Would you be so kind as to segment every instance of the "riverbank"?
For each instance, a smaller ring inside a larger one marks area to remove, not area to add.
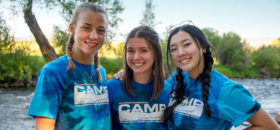
[[[17,129],[26,130],[34,130],[34,121],[32,117],[26,115],[29,105],[34,93],[34,87],[28,88],[23,88],[0,88],[0,118],[3,120],[0,120],[0,130],[12,129],[19,130]],[[280,99],[280,79],[274,79],[235,79],[234,80],[243,84],[252,94],[255,99],[262,104],[262,107],[274,118],[276,113],[280,111],[280,103],[279,105]],[[232,128],[232,130],[238,130],[243,129],[249,125],[246,121],[244,124],[236,128]]]

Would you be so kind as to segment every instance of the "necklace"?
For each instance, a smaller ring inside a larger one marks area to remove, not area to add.
[[[93,68],[91,64],[90,76],[84,67],[79,63],[78,64],[86,74],[89,78],[90,83],[92,84],[93,83],[92,76],[92,68]]]

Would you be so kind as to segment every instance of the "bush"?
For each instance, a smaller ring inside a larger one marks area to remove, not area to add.
[[[107,79],[109,79],[113,77],[113,74],[117,73],[118,71],[122,69],[123,65],[123,61],[122,58],[100,58],[101,65],[103,66],[107,73]]]
[[[276,46],[264,46],[253,52],[252,57],[254,67],[260,70],[260,74],[264,77],[280,77],[280,48],[274,47]]]

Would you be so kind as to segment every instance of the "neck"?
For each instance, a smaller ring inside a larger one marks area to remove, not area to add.
[[[148,72],[146,73],[139,73],[141,74],[137,73],[133,73],[133,77],[135,82],[142,84],[146,84],[152,81],[153,77],[152,79],[152,72]]]
[[[73,51],[72,58],[80,63],[88,65],[91,65],[93,58],[94,55],[88,55],[81,53],[74,53]]]

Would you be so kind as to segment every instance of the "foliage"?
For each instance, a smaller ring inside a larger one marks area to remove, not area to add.
[[[103,45],[103,47],[99,50],[98,55],[99,53],[99,57],[112,58],[122,58],[124,55],[124,43],[112,43],[108,44]]]
[[[31,80],[33,75],[37,74],[39,70],[45,63],[44,59],[42,57],[34,56],[27,56],[29,55],[25,52],[31,52],[25,47],[17,47],[15,43],[14,38],[9,34],[9,30],[6,24],[5,20],[4,20],[0,17],[0,47],[0,60],[1,58],[0,71],[1,75],[0,76],[0,83],[4,82],[5,83],[11,84],[17,82],[23,82],[24,80],[24,84],[28,83],[27,80]]]
[[[146,0],[146,4],[145,6],[146,8],[143,15],[143,19],[140,21],[140,25],[144,25],[152,27],[156,26],[155,25],[154,20],[155,22],[155,16],[153,10],[154,7],[153,2],[152,0]]]
[[[253,64],[255,67],[259,69],[261,74],[268,77],[280,77],[280,48],[275,47],[271,45],[267,46],[263,46],[257,50],[253,52],[252,56]]]
[[[225,65],[217,64],[219,65],[214,65],[213,69],[215,69],[219,72],[225,75],[230,78],[254,78],[259,77],[259,71],[255,68],[251,66],[245,67],[241,69],[243,70],[236,70],[235,68]]]
[[[246,48],[246,44],[245,42],[241,42],[241,40],[240,36],[232,32],[227,33],[223,34],[223,36],[221,40],[221,42],[217,49],[219,60],[221,64],[226,65],[233,67],[234,67],[239,70],[241,70],[247,62],[247,60],[249,57],[249,53],[250,51]]]
[[[100,58],[101,65],[104,67],[107,73],[107,78],[109,79],[113,77],[113,74],[117,73],[118,71],[122,69],[123,65],[123,61],[122,58]]]
[[[66,52],[66,44],[68,40],[69,36],[69,35],[66,30],[61,29],[59,26],[55,26],[54,29],[54,36],[53,41],[57,47],[61,47],[60,48],[58,55],[61,56],[65,54]]]
[[[213,47],[218,48],[221,42],[222,38],[219,34],[218,36],[218,31],[212,28],[206,28],[202,29],[202,31],[205,35],[207,39],[213,46]]]
[[[272,42],[272,45],[278,48],[280,48],[280,38],[276,38],[278,39],[274,39]]]
[[[1,73],[0,80],[5,80],[11,82],[19,81],[24,80],[30,80],[32,79],[32,75],[36,75],[40,69],[45,63],[44,59],[42,57],[36,56],[27,56],[23,49],[18,49],[13,53],[11,53],[1,54],[0,57],[2,61],[6,61],[0,65],[0,69]]]
[[[9,29],[6,24],[6,22],[0,15],[0,48],[1,52],[7,50],[5,51],[9,51],[14,43],[13,40],[14,42],[14,38],[10,36],[9,31]]]

